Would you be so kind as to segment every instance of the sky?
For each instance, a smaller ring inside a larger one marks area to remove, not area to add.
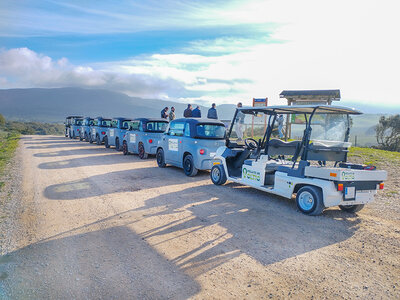
[[[269,98],[270,104],[286,104],[278,95],[283,90],[300,89],[341,89],[342,103],[377,104],[387,107],[400,106],[397,90],[399,85],[400,55],[399,19],[400,2],[396,0],[306,0],[186,1],[182,0],[146,1],[96,1],[15,0],[0,2],[0,88],[67,87],[101,88],[125,93],[131,96],[206,104],[214,102],[218,104],[242,102],[250,105],[253,98]]]

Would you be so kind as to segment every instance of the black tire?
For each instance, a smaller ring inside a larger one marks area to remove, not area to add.
[[[91,145],[94,141],[91,134],[89,134],[89,142]]]
[[[96,143],[97,145],[101,145],[101,143],[100,136],[98,135],[96,135]]]
[[[185,156],[183,162],[183,167],[184,171],[187,176],[191,177],[195,176],[198,172],[198,170],[199,169],[195,168],[193,158],[191,154],[189,154]]]
[[[299,210],[303,213],[307,215],[320,215],[325,208],[323,202],[323,197],[322,193],[320,189],[313,186],[305,186],[300,188],[296,196],[296,203]]]
[[[128,142],[124,141],[123,142],[122,150],[124,155],[128,155],[129,154],[128,149],[127,143]]]
[[[85,139],[81,137],[81,133],[79,136],[79,140],[82,141]]]
[[[354,205],[351,205],[347,206],[339,205],[339,208],[343,211],[351,213],[355,213],[358,212],[363,209],[365,205],[363,204],[358,204]]]
[[[142,142],[141,141],[138,145],[138,154],[139,158],[143,159],[147,159],[148,158],[148,154],[145,151],[145,150],[144,146]]]
[[[157,163],[160,168],[165,168],[166,166],[164,154],[164,152],[162,148],[161,148],[157,150],[156,157]]]
[[[106,136],[105,135],[104,140],[105,148],[110,148],[110,146],[108,142],[108,137]]]
[[[70,139],[72,139],[73,138],[71,132],[71,130],[69,130],[69,134],[68,134]]]
[[[89,142],[89,138],[86,132],[85,135],[85,141],[88,142]]]
[[[227,178],[223,166],[220,164],[213,166],[210,173],[211,181],[216,185],[223,185],[225,182],[226,184]]]
[[[120,149],[120,145],[119,138],[116,138],[115,143],[115,149],[118,151],[122,150]]]

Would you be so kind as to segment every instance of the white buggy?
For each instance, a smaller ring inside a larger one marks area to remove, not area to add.
[[[349,212],[356,212],[363,208],[364,204],[373,201],[375,195],[379,189],[383,189],[383,182],[387,177],[386,171],[378,170],[374,167],[347,163],[347,155],[350,147],[349,136],[351,119],[349,115],[362,114],[358,111],[350,108],[326,105],[299,105],[295,106],[243,107],[237,109],[227,136],[226,145],[217,149],[210,175],[213,183],[217,185],[223,184],[228,180],[253,187],[266,192],[289,198],[296,193],[296,203],[299,210],[307,215],[319,215],[327,207],[338,206],[343,210]],[[291,131],[291,136],[298,136],[298,140],[286,141],[273,137],[277,119],[282,114],[291,119],[291,126],[286,129]]]

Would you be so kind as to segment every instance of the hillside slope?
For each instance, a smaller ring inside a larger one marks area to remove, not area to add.
[[[74,88],[59,88],[49,89],[33,88],[31,89],[16,89],[0,90],[0,111],[7,119],[18,120],[48,122],[62,122],[66,115],[74,115],[97,116],[101,115],[109,117],[119,116],[136,117],[159,117],[163,107],[175,106],[177,116],[181,116],[187,104],[153,99],[145,99],[130,97],[124,94],[106,90]],[[225,119],[230,119],[234,110],[234,105],[221,105],[218,110],[220,118]],[[201,106],[202,113],[207,114],[208,107]]]

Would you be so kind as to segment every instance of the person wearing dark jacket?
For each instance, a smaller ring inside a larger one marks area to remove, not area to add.
[[[192,116],[192,108],[191,104],[188,104],[188,105],[187,109],[184,110],[184,114],[183,114],[185,118],[193,117]]]
[[[212,119],[218,119],[216,107],[216,105],[217,104],[213,103],[211,108],[208,111],[207,118]]]
[[[197,118],[201,118],[201,111],[199,106],[197,106],[192,112],[192,117]]]
[[[167,114],[168,110],[168,107],[165,107],[161,112],[161,118],[166,119],[168,118],[168,112]]]

